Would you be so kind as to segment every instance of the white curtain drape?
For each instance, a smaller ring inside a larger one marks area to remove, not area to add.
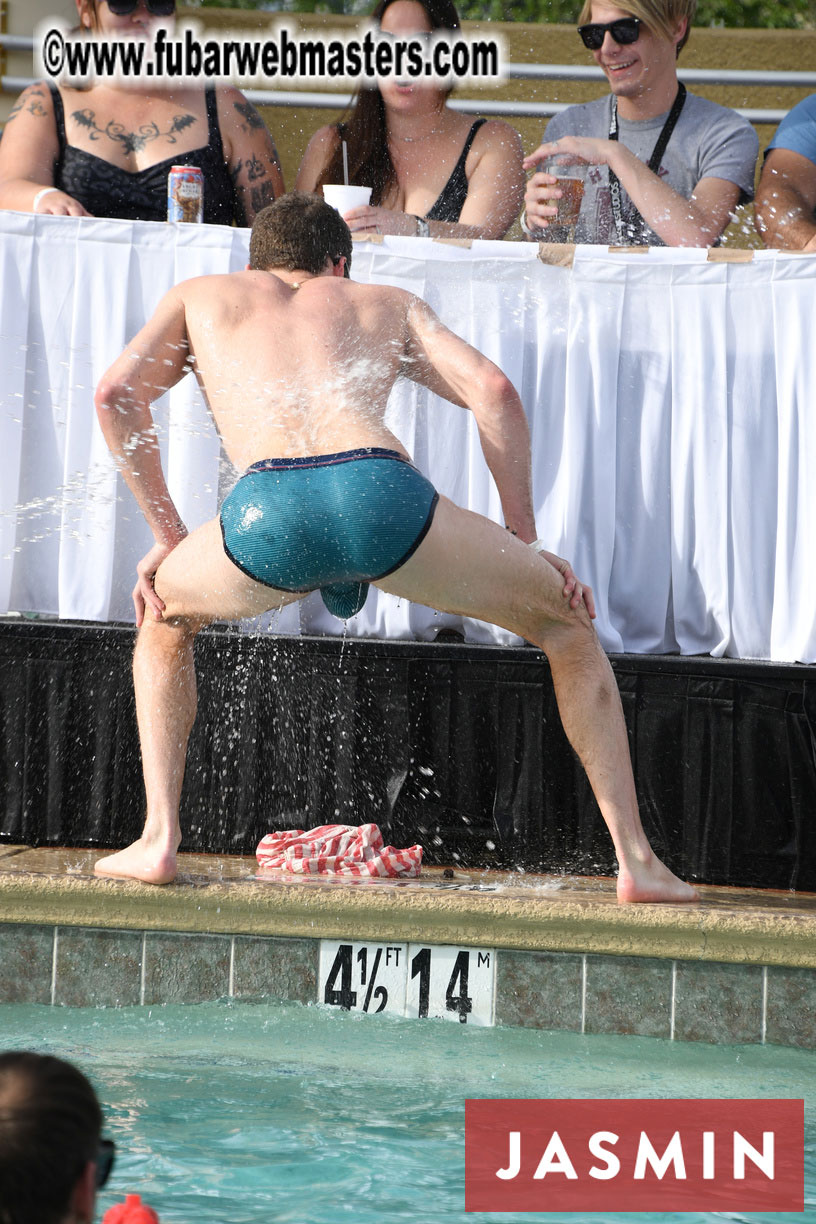
[[[446,324],[497,362],[521,392],[530,423],[538,529],[553,550],[565,554],[596,593],[599,635],[607,649],[816,661],[816,479],[816,345],[813,328],[816,257],[758,251],[744,263],[709,257],[705,251],[654,249],[643,255],[579,247],[572,267],[543,264],[533,244],[475,243],[471,247],[390,237],[379,243],[355,243],[354,279],[402,286],[427,299]],[[136,562],[151,544],[145,525],[109,458],[92,410],[94,385],[171,285],[189,276],[238,270],[247,262],[246,230],[35,216],[0,213],[0,608],[94,621],[129,620]],[[388,422],[438,489],[459,503],[501,521],[500,506],[469,414],[403,382],[388,403]],[[154,407],[169,486],[190,528],[211,518],[232,478],[194,380],[190,376]],[[505,644],[515,641],[507,632],[372,592],[364,610],[346,626],[350,635],[429,640],[442,627],[462,628],[470,641]],[[345,628],[313,596],[263,623],[274,632],[341,634]]]

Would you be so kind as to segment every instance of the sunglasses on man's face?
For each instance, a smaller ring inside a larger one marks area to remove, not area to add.
[[[615,42],[621,45],[631,45],[639,39],[641,20],[633,17],[626,17],[607,23],[592,23],[579,26],[578,32],[585,46],[589,49],[594,51],[600,49],[604,41],[605,36],[608,31]]]
[[[115,1162],[116,1149],[114,1141],[106,1139],[100,1139],[95,1161],[96,1167],[96,1188],[101,1189],[107,1182]]]
[[[145,6],[149,14],[153,16],[170,16],[175,12],[176,0],[146,0]],[[105,0],[111,13],[117,16],[129,16],[136,10],[139,0]]]

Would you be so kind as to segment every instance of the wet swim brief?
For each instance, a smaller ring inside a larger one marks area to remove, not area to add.
[[[399,452],[381,448],[364,448],[330,455],[265,460],[250,466],[222,504],[220,519],[225,552],[241,570],[260,583],[284,591],[305,593],[320,587],[328,609],[343,618],[359,610],[366,598],[368,581],[383,578],[401,566],[417,548],[430,527],[439,496],[430,482]]]

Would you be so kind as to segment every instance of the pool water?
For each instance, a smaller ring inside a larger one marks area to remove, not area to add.
[[[464,1213],[464,1104],[466,1097],[806,1097],[805,1212],[796,1219],[816,1224],[816,1054],[771,1046],[726,1047],[628,1037],[585,1036],[508,1028],[480,1029],[434,1021],[412,1021],[337,1012],[294,1004],[221,1004],[104,1010],[6,1005],[2,1010],[4,1047],[48,1051],[76,1062],[93,1080],[105,1108],[107,1132],[119,1146],[116,1168],[100,1202],[100,1213],[128,1192],[137,1192],[159,1212],[162,1224],[337,1224],[345,1219],[358,1224],[458,1224],[560,1219],[552,1213]],[[616,1214],[609,1221],[791,1220],[790,1215]],[[603,1216],[572,1214],[575,1224],[601,1223]]]

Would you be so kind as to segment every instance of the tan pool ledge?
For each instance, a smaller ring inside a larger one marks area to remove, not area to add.
[[[0,922],[52,926],[390,942],[423,942],[532,951],[554,951],[816,969],[816,894],[700,886],[700,902],[683,905],[617,905],[612,879],[458,871],[446,879],[441,868],[426,868],[416,882],[258,875],[254,858],[182,855],[177,883],[160,888],[133,882],[96,879],[92,868],[101,851],[0,846]]]

